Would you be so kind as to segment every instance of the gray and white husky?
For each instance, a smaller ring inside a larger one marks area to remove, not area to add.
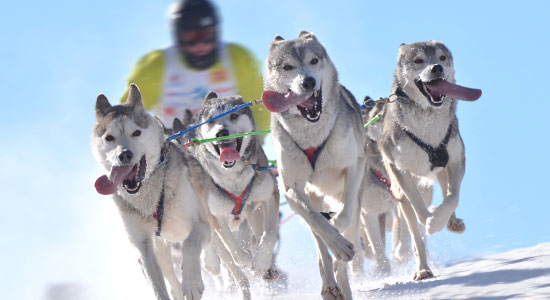
[[[104,95],[98,95],[95,109],[97,121],[92,131],[91,142],[93,154],[107,174],[99,177],[95,184],[96,189],[100,194],[111,195],[118,208],[131,243],[139,250],[141,267],[152,286],[157,299],[170,300],[164,279],[170,283],[173,299],[200,299],[204,289],[200,266],[200,254],[203,247],[209,242],[210,230],[204,209],[189,180],[189,174],[185,155],[173,143],[164,143],[163,128],[160,121],[145,111],[139,90],[136,85],[132,84],[126,102],[121,105],[112,106]],[[179,283],[172,264],[171,247],[172,242],[181,242],[183,284]]]
[[[266,108],[272,112],[271,129],[274,146],[277,156],[279,173],[283,182],[286,199],[293,210],[304,219],[311,229],[318,248],[320,271],[323,283],[321,293],[324,299],[351,299],[352,295],[347,273],[347,261],[351,260],[354,254],[354,245],[348,240],[353,240],[358,230],[359,208],[357,197],[365,166],[364,148],[364,136],[362,129],[360,107],[353,97],[338,81],[337,72],[325,49],[313,34],[308,32],[301,32],[299,38],[287,41],[278,35],[272,42],[266,64],[267,68],[262,99]],[[331,211],[339,212],[329,221],[324,215]],[[329,249],[336,258],[334,266]]]
[[[204,172],[200,178],[201,187],[198,192],[202,199],[205,199],[212,227],[216,234],[212,236],[214,248],[240,287],[244,298],[250,298],[248,278],[242,272],[241,267],[250,267],[254,274],[269,279],[276,279],[278,272],[274,264],[274,249],[278,239],[279,193],[274,175],[270,172],[257,171],[255,167],[268,167],[268,161],[264,153],[258,136],[247,136],[234,139],[221,140],[196,146],[193,153],[200,163]],[[256,131],[257,127],[250,108],[245,108],[200,127],[196,132],[196,139],[206,139]],[[196,118],[196,122],[200,123],[244,103],[240,96],[219,98],[212,92],[205,97],[203,105]],[[216,266],[206,265],[207,269],[216,269]],[[212,262],[216,260],[206,260],[207,264]]]
[[[459,133],[456,115],[456,99],[474,101],[482,95],[480,90],[466,88],[455,84],[453,58],[451,53],[444,44],[434,41],[409,44],[402,44],[399,50],[398,61],[393,80],[392,95],[385,108],[383,133],[378,142],[385,166],[391,181],[392,192],[397,200],[406,220],[413,239],[417,268],[413,278],[417,280],[434,277],[427,263],[426,248],[418,228],[418,222],[424,225],[428,234],[432,234],[442,230],[447,224],[451,231],[460,232],[464,230],[464,223],[453,215],[458,204],[460,187],[465,169],[464,145]],[[437,207],[430,206],[434,180],[439,181],[444,197],[442,204]]]
[[[366,167],[360,192],[360,198],[362,210],[361,217],[361,237],[366,245],[365,250],[365,256],[373,260],[373,273],[376,275],[389,275],[390,271],[390,263],[385,253],[386,247],[385,237],[386,229],[393,219],[393,215],[397,213],[397,204],[390,191],[391,185],[383,164],[381,154],[378,148],[378,141],[382,134],[383,122],[379,120],[370,124],[365,130],[366,143],[365,147],[366,159]],[[384,104],[384,100],[380,100],[365,106],[362,112],[364,116],[364,122],[368,122],[377,116],[383,114]],[[398,237],[400,232],[394,232],[394,248],[402,246],[395,243],[400,241]],[[354,259],[354,266],[362,266],[362,257],[359,256]],[[406,246],[410,248],[410,239]],[[371,98],[366,97],[365,103]]]

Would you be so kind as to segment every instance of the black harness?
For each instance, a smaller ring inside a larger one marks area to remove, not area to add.
[[[452,132],[453,124],[451,123],[448,128],[447,132],[443,140],[439,145],[439,146],[434,148],[433,146],[427,144],[411,132],[404,127],[400,125],[401,128],[406,135],[421,148],[428,154],[431,165],[430,171],[437,167],[444,167],[448,164],[449,157],[447,149],[447,145],[450,138]],[[404,98],[410,101],[410,97],[399,87],[395,89],[393,94],[400,98]]]
[[[162,227],[162,223],[164,207],[165,189],[164,179],[163,178],[162,188],[161,190],[159,202],[157,204],[157,208],[155,213],[153,213],[153,217],[157,220],[157,229],[155,232],[155,236],[160,236]],[[165,162],[166,156],[168,150],[164,145],[161,150],[161,154],[160,159],[159,166],[163,164]]]
[[[444,167],[448,164],[449,157],[447,149],[447,144],[450,138],[452,131],[453,125],[450,123],[447,132],[443,140],[438,147],[434,148],[433,146],[427,144],[419,138],[402,126],[400,127],[406,135],[421,148],[428,154],[431,165],[431,171],[436,167]]]

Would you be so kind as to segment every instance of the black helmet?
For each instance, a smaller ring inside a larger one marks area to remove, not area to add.
[[[219,53],[218,52],[217,38],[219,19],[217,15],[215,7],[207,0],[182,0],[175,9],[172,14],[172,20],[173,32],[175,36],[175,40],[183,57],[192,68],[203,69],[207,69],[217,62]],[[206,31],[208,30],[213,31],[212,41],[216,44],[213,50],[207,54],[199,56],[186,52],[183,47],[190,44],[182,40],[182,33],[196,31]]]

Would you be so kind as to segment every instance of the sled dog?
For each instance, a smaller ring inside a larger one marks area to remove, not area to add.
[[[318,249],[320,271],[323,283],[321,293],[324,299],[351,299],[352,295],[347,274],[347,261],[351,260],[354,254],[354,246],[351,242],[359,229],[359,208],[358,193],[365,167],[364,136],[362,129],[360,108],[351,93],[339,83],[337,72],[325,49],[313,34],[308,32],[301,32],[297,39],[287,41],[278,36],[272,41],[266,63],[267,68],[262,99],[266,108],[272,112],[271,130],[278,163],[278,170],[284,185],[286,199],[294,212],[301,216],[311,229]],[[336,258],[333,262],[329,249]],[[331,212],[337,212],[331,219]]]
[[[193,153],[199,162],[204,172],[198,176],[201,186],[197,192],[205,202],[210,218],[212,228],[216,233],[212,237],[215,250],[241,289],[244,298],[250,298],[248,279],[242,271],[241,267],[250,267],[254,274],[268,280],[276,280],[278,272],[274,264],[274,249],[278,239],[279,194],[276,181],[272,172],[258,171],[259,168],[268,166],[268,161],[261,146],[260,138],[256,135],[216,141],[195,146]],[[250,108],[245,108],[209,123],[197,129],[195,138],[200,140],[256,131],[257,127]],[[206,96],[201,109],[196,117],[196,122],[201,123],[244,103],[240,96],[219,98],[212,92]],[[206,269],[217,270],[216,259],[206,259]],[[175,122],[174,129],[178,129]]]
[[[151,284],[157,299],[170,300],[165,284],[165,278],[169,282],[173,299],[200,299],[204,289],[204,285],[201,277],[200,254],[203,247],[209,242],[210,228],[202,205],[190,183],[186,158],[176,145],[164,142],[163,127],[160,121],[145,111],[143,102],[137,86],[132,83],[126,103],[112,106],[104,95],[98,95],[95,109],[97,121],[91,134],[91,146],[95,157],[107,174],[98,178],[95,184],[96,189],[100,194],[111,195],[118,208],[131,243],[139,250],[141,264],[145,275]],[[172,262],[171,249],[174,242],[181,242],[182,268],[183,285],[178,282]]]
[[[418,223],[425,226],[426,233],[432,234],[442,230],[447,225],[451,231],[462,232],[465,228],[464,222],[453,215],[458,204],[460,187],[465,169],[464,145],[459,132],[456,114],[457,99],[472,101],[477,100],[481,95],[481,90],[466,88],[455,84],[453,58],[451,53],[444,44],[434,41],[400,45],[397,66],[395,70],[390,101],[386,104],[383,122],[383,132],[378,142],[386,170],[391,180],[391,190],[405,218],[412,236],[417,266],[414,276],[415,280],[433,277],[426,258],[426,246],[419,231]],[[442,204],[437,207],[431,206],[432,188],[435,180],[439,182],[444,195]]]

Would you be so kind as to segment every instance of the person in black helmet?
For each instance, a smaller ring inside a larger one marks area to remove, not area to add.
[[[128,85],[135,82],[140,89],[147,110],[158,116],[167,128],[171,128],[174,117],[182,118],[185,109],[190,109],[194,114],[200,109],[205,95],[210,91],[216,92],[219,97],[241,95],[245,101],[260,99],[263,91],[263,83],[261,75],[261,63],[246,49],[238,44],[220,42],[220,19],[213,4],[206,0],[184,0],[175,5],[170,17],[174,44],[166,48],[152,51],[141,58],[128,78]],[[270,115],[266,109],[260,106],[254,106],[253,111],[256,122],[260,130],[269,129]],[[127,91],[121,98],[121,102],[126,101]]]

